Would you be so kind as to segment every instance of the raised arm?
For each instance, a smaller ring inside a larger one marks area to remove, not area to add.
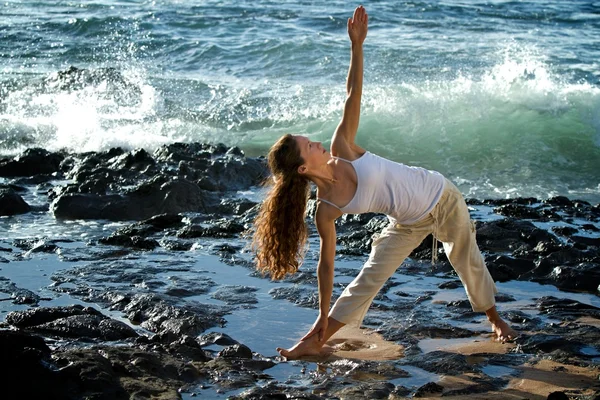
[[[332,150],[335,152],[345,152],[347,146],[353,147],[359,123],[360,115],[360,106],[362,94],[363,76],[363,43],[366,37],[368,28],[368,16],[363,6],[358,6],[354,12],[353,17],[348,20],[348,33],[351,43],[351,54],[350,65],[347,78],[347,96],[344,107],[342,119],[337,128],[332,140]]]

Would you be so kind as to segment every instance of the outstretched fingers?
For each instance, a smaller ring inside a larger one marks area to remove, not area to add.
[[[355,9],[353,16],[353,20],[355,21],[362,22],[364,19],[365,14],[366,16],[366,12],[363,6],[361,5]]]

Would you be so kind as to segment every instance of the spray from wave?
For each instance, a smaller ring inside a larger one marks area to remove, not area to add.
[[[545,197],[561,194],[582,198],[598,199],[600,191],[597,172],[600,168],[600,89],[585,82],[571,82],[555,73],[544,58],[532,52],[507,47],[493,66],[482,71],[461,71],[451,78],[415,78],[388,83],[389,71],[382,71],[365,82],[359,143],[370,150],[395,160],[438,170],[463,185],[462,189],[470,195],[498,197],[530,196]],[[142,147],[151,151],[162,144],[177,141],[221,142],[242,147],[250,155],[264,154],[276,138],[286,131],[309,135],[317,140],[328,141],[340,118],[344,97],[343,84],[327,82],[316,84],[269,79],[254,81],[216,77],[203,80],[149,77],[142,69],[80,69],[72,68],[40,78],[29,78],[5,87],[0,98],[0,153],[11,155],[30,147],[43,147],[50,150],[99,151],[118,146],[128,149]]]

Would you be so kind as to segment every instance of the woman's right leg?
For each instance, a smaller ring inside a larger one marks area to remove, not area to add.
[[[374,240],[369,258],[358,275],[345,289],[332,308],[329,317],[344,324],[360,327],[362,321],[374,298],[384,284],[394,273],[401,264],[432,230],[432,218],[428,216],[418,223],[408,226],[397,224],[391,224],[384,228],[379,237]]]

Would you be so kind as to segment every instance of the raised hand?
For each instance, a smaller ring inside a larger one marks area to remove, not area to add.
[[[353,17],[348,19],[348,31],[349,37],[352,43],[361,44],[363,43],[367,35],[368,27],[368,16],[364,7],[361,5],[355,9]]]

